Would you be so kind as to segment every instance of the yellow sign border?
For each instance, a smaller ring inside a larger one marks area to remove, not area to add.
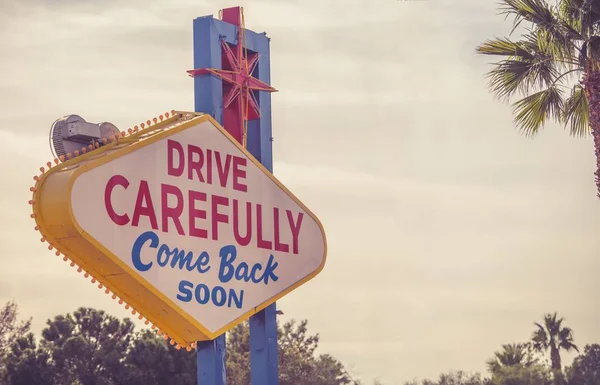
[[[52,174],[69,166],[80,165],[68,180],[67,195],[68,216],[71,221],[81,236],[93,245],[114,263],[123,269],[132,278],[149,291],[210,339],[214,339],[291,292],[312,279],[323,270],[327,257],[327,241],[323,225],[313,212],[309,209],[249,152],[209,115],[199,115],[175,127],[155,134],[146,139],[139,141],[128,146],[96,159],[89,159],[115,148],[116,144],[104,146],[91,152],[52,168],[48,172],[43,174],[38,183],[42,185],[44,180]],[[211,332],[207,329],[130,267],[89,234],[84,231],[75,218],[72,209],[71,200],[72,189],[76,179],[85,172],[103,165],[113,160],[202,123],[209,121],[256,166],[265,174],[308,215],[316,222],[322,234],[324,246],[322,262],[314,271],[279,293],[235,319],[215,332]],[[150,131],[156,130],[157,125],[141,131],[134,136],[138,137]],[[38,222],[40,229],[47,229],[42,216]],[[90,160],[85,165],[78,164],[85,160]],[[176,337],[172,335],[173,339],[182,339]]]

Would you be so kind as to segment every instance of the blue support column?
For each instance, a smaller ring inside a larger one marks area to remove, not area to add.
[[[278,374],[277,311],[275,302],[250,318],[250,341],[251,385],[278,385]],[[211,16],[194,19],[194,68],[221,68],[221,50],[218,39],[223,38],[229,43],[236,44],[236,26],[215,19]],[[271,95],[266,92],[259,92],[257,96],[262,116],[259,120],[248,122],[248,142],[247,147],[250,153],[262,163],[269,171],[273,171],[272,150]],[[223,334],[214,341],[197,342],[198,385],[225,385],[225,338]],[[209,113],[221,124],[223,115],[223,97],[221,80],[211,76],[199,76],[194,78],[195,111]],[[256,77],[270,84],[270,59],[269,38],[265,35],[246,30],[246,48],[260,54]]]
[[[278,352],[277,329],[277,313],[276,302],[266,308],[250,318],[250,345],[251,385],[278,385]],[[261,112],[261,118],[257,121],[249,122],[248,129],[248,149],[269,171],[273,172],[272,145],[271,100],[271,94],[267,92],[259,92],[257,96]],[[260,54],[257,71],[254,76],[270,85],[270,55],[269,38],[264,34],[253,34],[252,39],[248,39],[248,46],[252,42],[253,50]]]
[[[225,335],[221,335],[214,340],[197,342],[197,375],[198,385],[226,385],[226,370],[225,363],[226,341]],[[221,50],[218,39],[219,35],[216,29],[215,21],[212,16],[208,16],[195,19],[193,24],[194,68],[221,68]],[[195,111],[209,113],[222,125],[223,102],[221,81],[211,76],[194,77]]]

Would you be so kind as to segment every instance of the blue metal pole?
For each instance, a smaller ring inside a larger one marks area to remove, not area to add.
[[[250,341],[251,385],[278,385],[278,371],[277,310],[275,302],[250,318]],[[194,19],[194,68],[221,68],[221,50],[218,39],[223,38],[230,43],[237,44],[235,29],[233,25],[214,19],[211,15]],[[250,153],[266,167],[269,171],[273,171],[272,152],[271,94],[266,92],[260,92],[257,96],[261,112],[261,119],[248,123],[248,138],[247,147]],[[225,336],[223,335],[212,341],[197,342],[198,385],[226,385],[225,370]],[[213,76],[194,77],[195,111],[209,113],[221,124],[223,116],[223,98],[221,81]],[[270,55],[269,38],[264,34],[259,34],[252,31],[246,31],[246,48],[261,54],[254,76],[265,82],[270,84]]]
[[[250,318],[250,345],[251,385],[278,385],[278,352],[277,329],[277,311],[276,302],[266,308]],[[273,173],[271,102],[271,94],[267,92],[259,92],[257,96],[261,112],[261,118],[257,121],[249,122],[248,131],[248,149],[269,171]],[[254,34],[252,41],[253,49],[261,55],[254,76],[270,85],[270,55],[269,38],[264,34]]]
[[[198,385],[226,385],[226,369],[225,364],[226,342],[225,333],[211,341],[197,341],[197,375]],[[193,25],[193,38],[194,68],[221,68],[221,51],[212,16],[195,18]],[[222,125],[222,88],[220,80],[210,76],[194,77],[195,111],[209,113]]]

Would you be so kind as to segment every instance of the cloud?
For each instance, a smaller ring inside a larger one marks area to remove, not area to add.
[[[279,303],[288,317],[309,318],[311,330],[321,333],[322,352],[332,352],[368,380],[377,376],[389,384],[417,377],[434,377],[445,369],[484,370],[484,360],[503,343],[527,339],[533,322],[546,311],[559,310],[576,330],[579,344],[598,340],[596,303],[600,218],[594,183],[595,162],[591,139],[571,139],[561,126],[551,124],[534,140],[526,139],[513,128],[510,108],[490,97],[483,77],[489,60],[474,55],[474,46],[484,38],[506,33],[511,27],[496,15],[496,4],[472,0],[407,2],[391,0],[351,2],[309,1],[242,1],[249,27],[272,37],[272,81],[280,92],[273,97],[275,174],[323,220],[329,240],[329,261],[323,273]],[[0,50],[6,54],[0,62],[0,164],[4,165],[0,233],[3,269],[0,273],[0,300],[16,298],[24,315],[32,315],[38,331],[47,318],[86,305],[104,308],[120,317],[129,315],[46,250],[33,230],[27,203],[33,174],[51,157],[46,136],[54,119],[74,112],[93,122],[110,121],[125,129],[168,110],[193,108],[193,82],[184,72],[192,66],[192,18],[215,13],[221,5],[214,1],[25,1],[5,1],[0,20]]]

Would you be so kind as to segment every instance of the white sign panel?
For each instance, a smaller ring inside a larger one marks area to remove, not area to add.
[[[277,181],[208,119],[191,127],[160,138],[144,146],[83,173],[75,181],[71,193],[73,215],[83,230],[126,264],[151,286],[164,295],[209,331],[216,332],[254,308],[291,289],[293,285],[318,273],[324,265],[326,250],[325,236],[320,222]]]

